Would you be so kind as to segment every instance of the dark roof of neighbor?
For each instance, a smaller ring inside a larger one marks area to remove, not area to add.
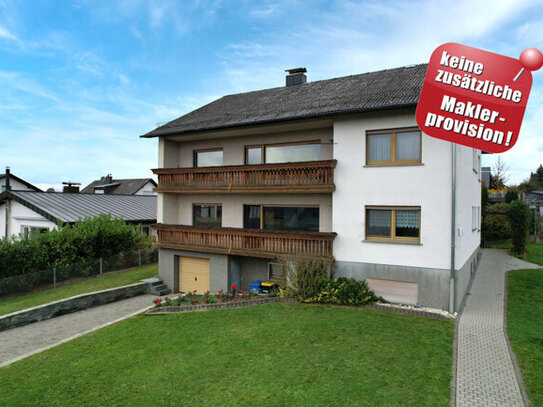
[[[111,183],[103,184],[101,180],[95,180],[80,191],[82,193],[95,193],[95,187],[108,187],[108,194],[133,195],[139,190],[148,182],[152,182],[156,188],[157,184],[152,178],[145,178],[143,179],[113,179]],[[118,187],[113,188],[116,184]]]
[[[426,72],[427,63],[413,66],[385,70],[301,84],[225,96],[157,128],[141,136],[146,138],[258,124],[333,116],[337,115],[417,106],[420,93]]]
[[[157,197],[152,195],[116,195],[46,192],[24,191],[8,191],[0,194],[0,203],[4,202],[7,198],[11,198],[55,223],[59,221],[66,223],[73,223],[86,217],[92,217],[104,214],[110,214],[114,217],[123,219],[128,222],[156,222],[157,214]]]
[[[10,173],[10,179],[14,179],[23,184],[29,188],[35,191],[42,192],[42,190],[33,185],[26,181],[16,176],[12,173]],[[0,174],[0,184],[3,185],[4,185],[5,181],[4,181],[6,174],[4,173],[5,174]]]

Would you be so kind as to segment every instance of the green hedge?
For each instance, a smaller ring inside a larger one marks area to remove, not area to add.
[[[75,272],[79,275],[88,275],[96,266],[96,258],[108,258],[118,253],[128,253],[142,246],[142,238],[138,230],[127,224],[121,219],[113,218],[109,215],[101,215],[93,218],[87,218],[72,225],[59,225],[58,229],[39,234],[32,239],[28,237],[21,235],[0,240],[0,279],[12,278],[12,284],[4,281],[4,285],[11,285],[15,291],[28,290],[41,281],[38,273],[34,277],[27,274],[39,272],[44,272],[54,267],[57,269],[57,276],[59,280],[66,279]]]

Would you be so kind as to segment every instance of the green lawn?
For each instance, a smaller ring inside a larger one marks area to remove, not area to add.
[[[543,406],[543,270],[516,270],[509,272],[507,285],[508,289],[507,300],[507,329],[510,341],[517,357],[530,401],[534,407]]]
[[[543,265],[543,243],[528,243],[526,248],[527,254],[524,256],[520,256],[512,254],[516,257],[536,264]],[[492,244],[487,247],[494,248],[505,249],[510,250],[512,246],[511,243],[500,243],[496,244]]]
[[[141,315],[98,331],[6,367],[0,370],[0,406],[75,406],[282,406],[449,406],[452,357],[453,322],[355,308],[275,303],[244,308],[168,315]]]
[[[110,273],[100,276],[92,277],[86,280],[73,283],[67,282],[56,289],[27,294],[19,297],[2,300],[0,298],[0,316],[9,313],[66,298],[80,294],[112,288],[135,283],[142,279],[152,277],[159,273],[157,264],[140,267],[119,272]]]

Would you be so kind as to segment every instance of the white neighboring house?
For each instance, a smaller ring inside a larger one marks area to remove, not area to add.
[[[158,219],[159,275],[173,291],[225,291],[232,283],[247,289],[250,281],[273,279],[280,271],[274,259],[292,255],[334,261],[334,275],[365,279],[376,292],[392,302],[425,306],[456,311],[460,306],[477,263],[480,240],[481,173],[479,151],[433,138],[421,133],[416,124],[415,112],[427,65],[413,66],[307,83],[304,69],[290,70],[284,87],[226,96],[155,129],[142,137],[159,137],[158,192]]]
[[[10,187],[26,183],[17,178],[17,183],[13,182],[13,175],[4,178],[4,190],[0,195],[0,238],[21,234],[33,236],[42,231],[55,229],[59,222],[72,224],[86,217],[92,217],[104,214],[110,214],[114,217],[122,218],[128,223],[135,225],[141,225],[143,234],[155,234],[150,225],[156,224],[157,197],[152,195],[102,195],[73,193],[43,192],[29,189],[25,190],[15,190]]]

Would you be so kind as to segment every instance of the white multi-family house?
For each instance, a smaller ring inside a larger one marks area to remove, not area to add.
[[[226,290],[232,283],[247,290],[250,281],[269,279],[280,272],[276,262],[278,258],[295,256],[317,258],[332,262],[334,275],[365,279],[376,292],[390,301],[453,310],[460,306],[476,263],[480,241],[480,151],[422,135],[415,122],[415,111],[427,65],[419,65],[307,83],[304,69],[290,70],[283,87],[226,96],[157,128],[142,137],[159,137],[158,182],[158,219],[159,275],[174,292]]]

